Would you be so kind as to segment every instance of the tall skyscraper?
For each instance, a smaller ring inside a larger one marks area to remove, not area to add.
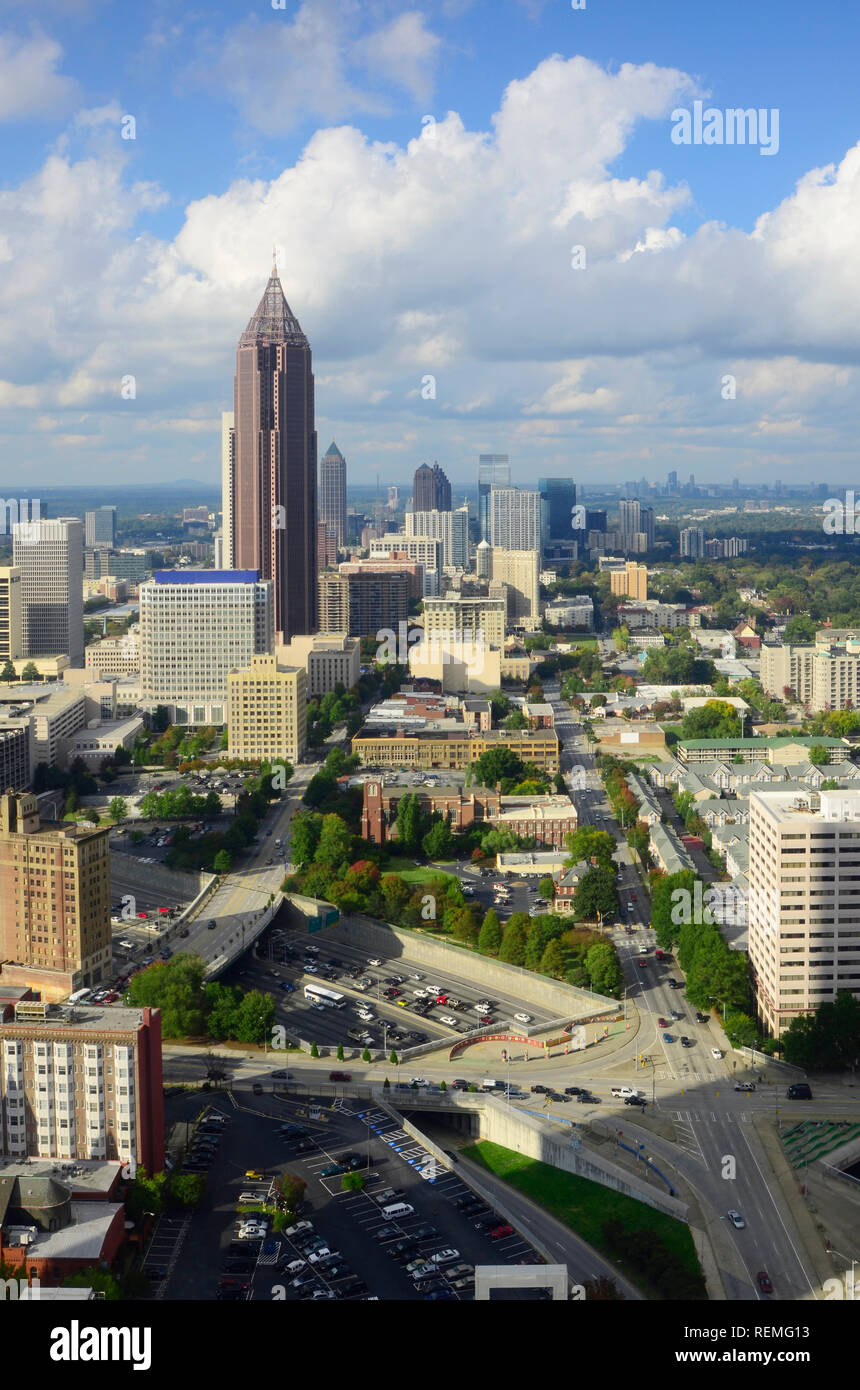
[[[432,511],[450,511],[452,506],[451,486],[446,474],[435,461],[432,467],[424,463],[416,470],[413,483],[413,510],[417,512]]]
[[[576,486],[572,479],[562,478],[542,478],[537,485],[541,498],[544,545],[552,541],[560,541],[566,543],[578,538],[584,528],[573,526],[573,510],[576,505]]]
[[[487,538],[492,547],[507,550],[541,550],[541,496],[538,491],[507,487],[503,488],[493,487],[489,495],[489,534]]]
[[[346,461],[333,440],[330,447],[320,461],[319,520],[333,529],[335,535],[337,548],[343,548],[346,542]]]
[[[619,504],[620,521],[619,526],[623,539],[623,548],[628,552],[643,553],[653,548],[654,542],[654,513],[652,508],[642,505],[639,500],[622,500]]]
[[[239,341],[234,386],[234,423],[228,445],[231,544],[228,548],[230,566],[240,570],[257,570],[273,583],[275,630],[279,641],[287,641],[295,633],[310,633],[317,629],[317,443],[314,425],[314,381],[310,345],[285,298],[277,270],[274,266],[262,298]]]
[[[478,457],[478,509],[479,539],[490,541],[489,528],[490,503],[489,499],[492,488],[509,487],[511,479],[509,455],[483,454]]]
[[[388,500],[387,505],[389,510],[396,511],[399,505],[399,489],[397,485],[388,486]]]
[[[116,506],[103,506],[85,512],[85,543],[87,547],[113,549],[116,542]]]
[[[677,471],[673,470],[668,472],[667,479],[667,491],[670,493],[676,493],[678,490],[678,478]]]
[[[233,499],[234,477],[233,461],[234,449],[234,412],[222,412],[221,419],[222,506],[222,538],[221,557],[224,565],[215,564],[215,568],[233,569],[233,558]]]
[[[74,668],[84,665],[83,601],[83,527],[79,518],[66,518],[20,522],[13,525],[13,565],[20,569],[21,580],[23,655],[31,657],[66,654]]]

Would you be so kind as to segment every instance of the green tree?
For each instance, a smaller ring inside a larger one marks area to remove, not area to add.
[[[93,1266],[78,1270],[63,1279],[63,1287],[75,1288],[88,1287],[102,1294],[106,1301],[119,1301],[122,1297],[120,1286],[115,1276],[107,1270],[101,1269]]]
[[[310,1052],[310,1056],[316,1060],[319,1056],[319,1051],[316,1042],[313,1042],[311,1046]]]
[[[27,682],[34,682],[40,679],[38,670],[36,666],[32,661],[28,661],[25,665],[22,672],[22,681]]]
[[[417,793],[407,793],[398,803],[396,822],[398,845],[407,853],[414,853],[418,850],[423,832],[425,818]]]
[[[351,859],[352,835],[348,825],[336,814],[329,814],[324,816],[319,840],[314,857],[314,863],[335,869],[343,865],[347,867]]]
[[[205,1032],[206,1003],[203,986],[204,962],[198,957],[180,953],[167,962],[156,964],[134,975],[129,984],[129,1003],[135,1007],[149,1006],[161,1009],[162,1036],[170,1038],[199,1037]]]
[[[486,787],[495,787],[497,783],[510,779],[514,783],[523,777],[523,765],[521,760],[511,749],[501,746],[489,749],[474,762],[473,769],[476,782]]]
[[[620,997],[623,980],[623,976],[615,949],[609,942],[602,942],[591,947],[586,954],[585,961],[592,989],[599,993],[612,997]]]
[[[428,859],[440,860],[450,857],[453,849],[453,836],[448,818],[441,818],[434,823],[423,837],[422,842],[422,849]]]
[[[528,919],[527,914],[517,913],[512,915],[504,929],[501,946],[498,959],[507,963],[522,967],[525,963],[527,940]]]
[[[398,1066],[399,1060],[396,1052],[393,1048],[389,1057],[389,1061],[391,1065]]]
[[[810,762],[816,765],[823,765],[829,763],[830,759],[830,752],[826,745],[816,744],[812,744],[809,750],[809,758]]]
[[[0,673],[0,680],[6,682],[18,679],[13,662],[7,658]]]
[[[541,878],[538,887],[539,895],[546,901],[553,901],[555,890],[555,884],[551,875]]]
[[[323,820],[322,814],[310,812],[301,812],[295,815],[291,823],[290,840],[290,857],[295,864],[309,864],[313,861],[320,838]]]
[[[607,832],[598,830],[588,825],[584,825],[566,836],[566,844],[569,854],[568,866],[572,867],[581,862],[594,862],[599,866],[614,874],[616,866],[613,857],[616,846],[613,836]]]
[[[518,710],[514,710],[504,719],[502,727],[507,730],[522,730],[529,727],[528,721],[522,711]]]
[[[190,1210],[197,1208],[201,1204],[205,1188],[205,1180],[202,1175],[190,1173],[176,1173],[171,1176],[169,1187],[169,1195],[170,1205]]]
[[[336,1056],[338,1061],[344,1061],[344,1047],[342,1042],[338,1042],[337,1051]]]
[[[364,1178],[362,1174],[358,1172],[349,1172],[343,1174],[341,1178],[341,1186],[343,1191],[361,1191],[364,1186]]]
[[[565,961],[563,951],[558,938],[548,942],[540,961],[540,972],[549,976],[560,979],[564,977],[565,969]]]
[[[619,903],[613,875],[607,869],[596,867],[588,870],[579,881],[574,898],[574,916],[577,921],[588,920],[596,920],[599,912],[601,918],[617,914],[619,910]]]
[[[362,1061],[366,1063],[370,1063],[372,1059],[370,1051],[368,1047],[365,1048],[361,1055]]]
[[[220,875],[229,873],[231,868],[232,862],[230,853],[226,849],[221,849],[216,853],[213,863],[214,872]]]
[[[497,956],[502,942],[502,931],[499,917],[495,909],[491,908],[485,914],[478,938],[478,950],[481,954],[489,956]]]
[[[716,738],[734,738],[741,734],[741,723],[738,713],[732,705],[720,700],[710,700],[704,705],[691,709],[684,718],[680,727],[680,736],[685,739]]]
[[[818,625],[810,616],[802,614],[797,614],[788,620],[783,637],[783,642],[787,645],[801,645],[813,642]]]

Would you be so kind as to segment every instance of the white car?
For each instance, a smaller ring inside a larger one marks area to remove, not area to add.
[[[415,981],[422,981],[424,976],[420,973],[412,973],[409,978]]]
[[[514,1015],[514,1019],[519,1022],[527,1024],[532,1021],[532,1016],[525,1013],[518,1013]]]
[[[267,1233],[267,1227],[243,1227],[238,1230],[237,1239],[242,1240],[263,1239]]]
[[[437,1266],[449,1264],[459,1260],[460,1256],[459,1251],[451,1247],[447,1247],[429,1255],[428,1259]]]
[[[378,967],[382,965],[381,959],[377,958],[368,958],[367,963],[370,966]]]
[[[457,1027],[458,1020],[454,1017],[448,1014],[439,1016],[439,1021],[450,1027]]]
[[[314,1265],[325,1259],[329,1258],[332,1254],[339,1254],[339,1252],[332,1252],[327,1246],[323,1246],[308,1255],[308,1260],[311,1265]]]
[[[307,1267],[304,1259],[295,1259],[288,1263],[284,1268],[284,1272],[294,1276],[298,1274]]]
[[[721,1060],[723,1055],[721,1050],[715,1047],[711,1049],[711,1054],[713,1058],[717,1060]]]
[[[426,1087],[430,1085],[425,1078],[412,1076],[414,1077],[410,1077],[410,1084],[413,1084],[419,1087]]]
[[[745,1228],[745,1221],[737,1210],[731,1209],[726,1213],[735,1228],[740,1229]]]

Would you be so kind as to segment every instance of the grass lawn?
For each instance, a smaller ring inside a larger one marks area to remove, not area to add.
[[[627,1232],[645,1229],[653,1229],[690,1272],[699,1273],[699,1264],[690,1230],[684,1223],[610,1188],[486,1141],[482,1141],[463,1149],[464,1154],[512,1185],[515,1189],[539,1204],[610,1260],[614,1258],[603,1237],[602,1224],[608,1219],[620,1219]],[[625,1276],[650,1297],[657,1297],[641,1277],[625,1270]]]
[[[450,879],[455,882],[460,881],[453,875],[447,874],[441,869],[434,868],[428,865],[400,871],[401,876],[406,883],[418,883],[441,878]]]

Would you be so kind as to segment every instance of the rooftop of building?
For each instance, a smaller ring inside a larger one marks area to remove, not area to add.
[[[0,1179],[15,1179],[25,1183],[34,1179],[62,1184],[77,1191],[107,1192],[115,1182],[120,1160],[73,1160],[30,1157],[25,1159],[9,1158],[0,1158]]]
[[[68,1028],[126,1034],[137,1031],[144,1019],[141,1008],[121,1006],[101,1006],[83,1002],[74,1005],[63,1003],[49,1006],[49,1011],[44,1018],[15,1019],[0,1023],[0,1035],[14,1033],[18,1036],[52,1032]]]
[[[681,746],[694,749],[727,748],[745,748],[754,752],[766,748],[777,748],[794,745],[811,746],[819,745],[828,748],[847,746],[846,741],[840,738],[813,736],[793,736],[713,739],[679,739]]]
[[[770,788],[763,790],[753,790],[750,795],[751,811],[754,805],[776,823],[784,823],[789,820],[796,821],[799,817],[819,826],[822,822],[839,823],[860,821],[860,790],[848,788],[818,792],[819,808],[815,810],[810,803],[811,792]]]
[[[253,584],[260,580],[260,570],[200,570],[183,569],[179,570],[156,570],[152,577],[156,585],[206,585]]]

